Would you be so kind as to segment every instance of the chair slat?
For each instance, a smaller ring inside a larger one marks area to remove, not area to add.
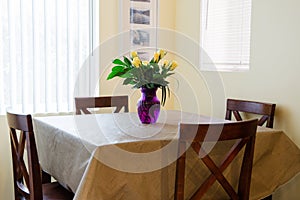
[[[123,107],[124,107],[124,112],[128,112],[128,96],[104,96],[100,97],[75,97],[75,100],[76,114],[91,114],[91,112],[87,109],[90,108],[97,108],[112,107],[116,107],[115,111],[113,112],[117,113],[120,112]]]
[[[13,164],[14,190],[16,200],[23,199],[38,200],[42,200],[44,196],[43,192],[41,172],[37,151],[34,135],[31,115],[14,114],[14,113],[7,112],[7,119],[10,130],[11,149]],[[72,193],[61,187],[57,187],[57,191],[47,191],[47,194],[54,194],[53,198],[44,197],[45,199],[50,200],[58,199],[65,200],[63,199],[70,200],[74,197],[73,193]],[[25,148],[27,153],[27,163],[25,164],[24,156]],[[19,132],[19,138],[17,135]]]
[[[258,124],[259,126],[263,126],[265,123],[267,128],[273,128],[275,111],[276,104],[265,103],[261,102],[250,101],[234,99],[228,99],[227,102],[227,107],[225,119],[230,120],[231,120],[231,115],[233,114],[234,115],[236,120],[238,121],[242,121],[243,120],[239,112],[250,113],[261,115],[264,115],[259,119]],[[264,199],[272,199],[272,195],[271,195]]]
[[[221,185],[231,198],[232,199],[238,199],[238,195],[237,194],[234,190],[233,188],[224,176],[220,170],[210,157],[207,154],[206,156],[202,158],[202,160],[204,163],[216,178]]]
[[[195,200],[201,199],[203,196],[216,181],[218,181],[231,199],[249,199],[250,185],[254,151],[254,147],[257,124],[258,120],[253,120],[229,123],[211,124],[188,124],[180,123],[179,149],[178,152],[179,159],[177,160],[176,171],[175,192],[174,199],[180,200],[184,199],[184,186],[185,160],[187,155],[183,153],[186,149],[186,144],[191,144],[192,149],[196,152],[197,155],[200,155],[201,159],[209,170],[211,174],[202,184],[192,196],[191,199]],[[221,141],[227,141],[230,140],[237,140],[229,151],[224,153],[225,157],[218,167],[206,151],[201,147],[207,142],[215,142],[216,144]],[[239,177],[239,184],[238,191],[235,191],[233,186],[231,186],[229,182],[222,173],[223,173],[236,157],[244,148],[245,149]]]
[[[262,116],[259,120],[258,125],[263,126],[266,122],[266,127],[273,128],[274,119],[275,111],[276,104],[268,103],[253,101],[234,99],[227,99],[227,103],[226,114],[225,119],[230,120],[232,119],[231,116],[234,115],[236,120],[238,121],[242,121],[243,120],[240,114],[240,112],[246,113],[250,113],[259,115],[263,115]]]

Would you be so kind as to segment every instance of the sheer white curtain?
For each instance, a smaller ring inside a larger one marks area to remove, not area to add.
[[[99,37],[99,5],[97,0],[0,0],[0,107],[0,114],[4,114],[7,107],[12,107],[25,112],[37,113],[54,112],[67,112],[73,110],[73,103],[75,84],[78,79],[80,69],[84,65],[90,65],[89,56],[98,43]],[[82,82],[81,87],[85,89],[86,96],[95,92],[91,89],[91,79],[90,75],[97,73],[88,70],[84,70],[86,73],[79,78]]]

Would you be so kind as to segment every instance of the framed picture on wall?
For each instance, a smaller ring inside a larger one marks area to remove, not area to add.
[[[120,0],[121,4],[120,7],[122,11],[120,19],[121,23],[120,27],[122,32],[129,32],[129,37],[123,39],[126,46],[131,51],[137,51],[142,58],[141,59],[145,60],[149,60],[150,56],[149,52],[153,52],[153,48],[156,48],[157,44],[157,0]]]
[[[130,23],[132,24],[149,25],[150,25],[150,12],[149,8],[140,9],[138,8],[132,8],[131,6],[130,11]]]
[[[133,29],[135,30],[130,30],[131,41],[131,45],[134,46],[141,46],[148,47],[150,44],[150,34],[151,34],[148,30],[144,29],[145,30],[141,29]]]
[[[150,0],[132,0],[130,1],[143,2],[150,2]]]

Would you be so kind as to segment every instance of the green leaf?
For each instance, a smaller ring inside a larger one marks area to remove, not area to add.
[[[115,75],[116,77],[119,72],[120,71],[118,71],[113,71],[108,75],[107,80],[109,80],[115,77]]]
[[[153,78],[156,79],[161,79],[163,77],[159,74],[153,74]]]
[[[156,63],[150,63],[150,64],[155,70],[159,70],[159,65]]]
[[[112,71],[116,71],[121,72],[119,71],[124,71],[125,67],[124,69],[124,66],[116,66],[112,68]]]
[[[166,86],[168,91],[168,96],[170,99],[170,90],[168,86]]]
[[[133,81],[133,79],[131,78],[127,78],[123,81],[123,85],[127,85],[132,83]]]
[[[134,86],[137,88],[139,88],[147,84],[146,82],[142,81],[143,82],[139,82]]]
[[[123,66],[116,66],[112,68],[112,72],[108,75],[107,80],[109,80],[117,76],[121,76],[127,72],[128,70]]]
[[[126,66],[128,65],[119,59],[116,59],[112,62],[115,64],[122,65],[122,66]]]
[[[119,76],[122,78],[128,78],[132,77],[132,72],[131,74],[130,68],[129,70],[128,68],[124,70],[122,75]]]
[[[163,86],[161,87],[162,91],[161,104],[163,107],[165,105],[166,97],[166,90],[165,86]]]
[[[139,77],[140,69],[138,68],[134,68],[130,70],[130,72],[133,76],[138,77]]]
[[[152,83],[150,83],[149,86],[149,88],[154,88],[155,85]]]
[[[166,77],[172,75],[176,73],[168,73],[167,75],[166,73]]]
[[[131,67],[132,63],[131,62],[128,58],[124,56],[124,61],[128,67]]]

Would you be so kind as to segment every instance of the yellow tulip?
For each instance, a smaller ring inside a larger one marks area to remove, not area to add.
[[[149,64],[149,62],[147,61],[142,61],[142,64],[145,65],[145,66]]]
[[[156,53],[154,53],[154,61],[156,64],[159,60],[159,55],[156,51]]]
[[[167,60],[166,59],[163,63],[163,66],[166,67],[169,65],[169,61]]]
[[[178,65],[179,64],[175,61],[173,61],[170,67],[170,69],[171,71],[175,69]]]
[[[159,50],[159,53],[158,51],[160,58],[163,58],[166,54],[167,53],[163,50]]]
[[[132,63],[136,68],[140,67],[141,63],[140,59],[138,57],[134,57]]]
[[[132,51],[130,54],[131,58],[134,58],[138,56],[137,52],[136,51]]]

